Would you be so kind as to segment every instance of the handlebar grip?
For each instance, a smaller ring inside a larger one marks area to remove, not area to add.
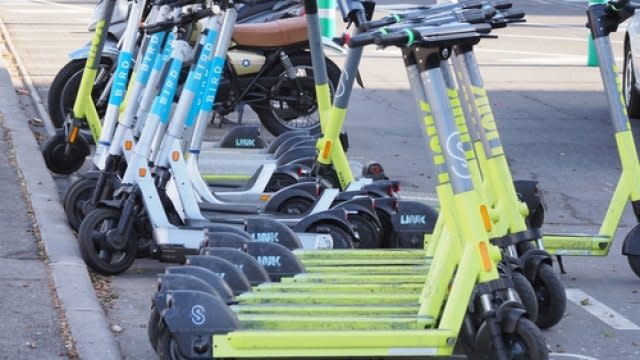
[[[364,33],[353,36],[349,39],[348,43],[349,47],[353,48],[360,47],[368,45],[373,44],[375,40],[376,34],[375,34],[371,32],[366,32],[368,33]]]
[[[456,16],[459,22],[473,23],[477,23],[484,22],[491,18],[495,13],[495,9],[492,13],[479,9],[466,9],[468,10],[463,10],[457,13]]]
[[[387,46],[396,45],[400,46],[405,45],[410,45],[416,37],[413,29],[405,29],[405,30],[388,34],[378,34],[378,36],[375,36],[374,41],[375,44],[381,46]]]
[[[503,17],[510,20],[516,20],[523,19],[525,16],[525,12],[521,10],[517,10],[511,9],[502,12]]]
[[[506,10],[512,8],[513,5],[511,0],[492,0],[490,3],[491,6],[498,10]]]
[[[386,16],[380,19],[371,21],[366,23],[365,25],[365,29],[368,30],[390,25],[397,23],[403,20],[403,16],[394,14],[395,15],[392,15]]]
[[[608,3],[608,7],[616,11],[620,10],[626,6],[630,1],[631,0],[610,0]]]
[[[205,1],[201,0],[157,0],[152,4],[157,6],[168,5],[177,6],[175,7],[189,5],[193,4],[202,3]]]

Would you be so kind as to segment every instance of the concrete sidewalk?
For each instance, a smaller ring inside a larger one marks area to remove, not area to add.
[[[15,89],[22,86],[17,78],[12,79],[7,69],[8,52],[0,38],[0,116],[4,119],[1,124],[0,163],[0,191],[4,192],[0,199],[0,234],[4,235],[0,244],[0,343],[3,347],[2,359],[48,359],[63,356],[86,359],[122,359],[121,353],[99,302],[72,232],[67,224],[55,184],[43,161],[39,147],[29,126],[29,117],[23,107],[32,105],[20,103]],[[60,327],[57,314],[67,322],[64,327]],[[76,352],[67,353],[65,345]],[[36,238],[41,240],[41,246],[37,246]],[[23,177],[16,176],[16,168]],[[41,262],[39,254],[47,261]]]
[[[49,276],[35,237],[33,225],[17,172],[13,152],[9,142],[8,132],[4,127],[4,117],[0,108],[0,193],[0,233],[2,237],[0,244],[0,346],[3,350],[2,358],[13,359],[56,359],[68,356],[64,345],[54,299],[51,292]]]

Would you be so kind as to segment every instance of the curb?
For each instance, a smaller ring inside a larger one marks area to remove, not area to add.
[[[49,262],[48,266],[74,341],[77,354],[83,359],[121,360],[123,356],[104,312],[99,303],[90,279],[88,271],[82,259],[73,234],[66,221],[55,184],[44,163],[40,150],[30,129],[27,124],[27,117],[20,107],[9,73],[6,68],[4,60],[0,58],[0,107],[5,119],[5,124],[13,143],[16,155],[16,160],[25,180],[26,191],[29,197]]]

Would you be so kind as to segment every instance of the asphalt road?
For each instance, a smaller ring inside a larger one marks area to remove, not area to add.
[[[526,9],[528,22],[498,32],[500,39],[483,41],[476,49],[514,178],[540,180],[548,203],[545,231],[595,231],[605,212],[620,170],[598,69],[585,67],[586,55],[585,2],[552,0],[515,1]],[[564,262],[569,273],[561,276],[567,288],[570,299],[565,317],[559,325],[544,333],[556,359],[640,359],[640,280],[633,275],[620,251],[621,241],[635,221],[628,209],[609,257],[599,258],[567,258]],[[403,193],[423,198],[433,192],[430,162],[397,50],[378,51],[368,48],[361,68],[366,88],[354,91],[345,127],[349,133],[352,155],[381,161],[390,177],[401,180]],[[43,97],[54,74],[67,61],[65,53],[89,40],[84,27],[92,5],[87,1],[0,1],[0,13],[26,66]],[[131,359],[149,358],[145,329],[151,295],[155,286],[154,274],[162,271],[164,265],[151,261],[139,261],[125,274],[111,280],[116,296],[108,313],[112,323],[123,328],[118,337],[124,353]],[[614,48],[621,63],[623,32],[612,35]],[[393,1],[379,1],[381,5],[399,5]],[[637,134],[640,123],[631,121]]]

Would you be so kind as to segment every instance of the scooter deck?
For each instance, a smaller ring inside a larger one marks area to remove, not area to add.
[[[438,356],[451,355],[457,334],[457,330],[442,329],[390,330],[373,331],[351,330],[327,331],[276,331],[242,330],[234,331],[227,334],[214,335],[212,340],[215,347],[212,352],[213,358],[247,358],[282,357],[300,358],[313,357],[378,357],[401,356]]]
[[[352,284],[365,281],[379,283],[395,283],[402,282],[407,283],[424,282],[425,280],[426,274],[394,274],[396,275],[378,274],[371,275],[365,274],[342,274],[320,273],[304,273],[292,277],[280,279],[282,283],[291,282],[305,282],[345,284]]]
[[[315,330],[319,329],[330,330],[388,330],[401,329],[408,330],[424,328],[426,326],[432,326],[435,322],[433,318],[417,318],[415,315],[411,317],[379,316],[364,317],[358,316],[304,316],[272,314],[238,314],[238,319],[243,329],[278,330]]]
[[[419,294],[389,293],[366,294],[366,297],[356,293],[319,293],[315,292],[299,293],[253,292],[239,295],[237,299],[240,303],[253,304],[305,304],[310,305],[314,304],[323,305],[348,305],[352,304],[371,305],[376,305],[380,304],[387,305],[413,305],[418,304]]]
[[[394,305],[343,305],[339,306],[333,305],[282,305],[278,304],[260,305],[255,305],[243,304],[241,305],[232,305],[231,307],[234,312],[238,314],[280,314],[303,315],[316,315],[337,316],[341,315],[352,316],[368,315],[383,316],[415,316],[418,310],[418,305],[392,306]]]

